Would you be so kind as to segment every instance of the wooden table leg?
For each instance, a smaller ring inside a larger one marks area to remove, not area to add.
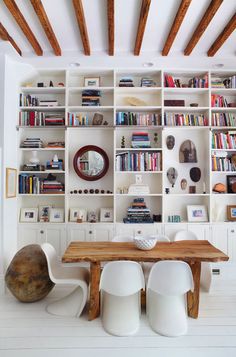
[[[194,282],[194,290],[193,292],[189,291],[187,294],[187,304],[188,316],[194,318],[198,318],[199,307],[200,287],[200,280],[201,266],[201,262],[193,262],[189,264],[191,268]]]
[[[90,292],[89,307],[88,318],[90,321],[93,320],[100,315],[100,305],[99,292],[100,274],[101,266],[100,262],[91,262],[90,265]]]

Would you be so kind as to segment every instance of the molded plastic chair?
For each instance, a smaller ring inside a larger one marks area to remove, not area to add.
[[[78,267],[65,267],[60,264],[57,257],[56,252],[54,248],[51,244],[47,243],[43,243],[41,247],[45,254],[47,260],[50,279],[56,284],[64,284],[77,285],[77,288],[71,293],[65,297],[52,303],[47,306],[47,311],[52,314],[56,315],[65,316],[75,316],[79,317],[83,310],[87,300],[88,293],[89,273],[86,268]]]
[[[202,262],[201,265],[201,273],[200,282],[201,286],[205,291],[209,292],[211,287],[212,279],[212,275],[211,264],[207,262]],[[196,240],[198,239],[196,235],[192,232],[190,231],[183,230],[179,231],[175,234],[174,241],[189,240]]]
[[[101,299],[101,307],[102,323],[105,330],[112,335],[121,336],[126,336],[134,334],[138,329],[139,327],[141,311],[140,290],[145,288],[144,276],[140,264],[130,261],[115,261],[113,262],[108,262],[104,267],[102,272],[100,281]]]
[[[187,263],[179,261],[161,261],[154,264],[150,273],[147,286],[147,314],[150,325],[154,331],[162,335],[169,336],[179,336],[185,334],[188,328],[185,295],[186,292],[193,289],[194,284],[191,269]]]
[[[143,264],[142,262],[143,273],[144,271],[145,282],[147,282],[149,275],[150,272],[152,267],[153,267],[154,263],[152,263],[144,262]],[[157,242],[170,242],[169,238],[167,236],[163,235],[158,235],[157,238],[158,238]]]

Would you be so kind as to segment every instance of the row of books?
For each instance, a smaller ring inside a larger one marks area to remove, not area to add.
[[[30,107],[33,106],[58,106],[58,102],[56,99],[50,100],[43,100],[38,98],[37,96],[28,94],[27,95],[20,93],[19,105],[22,106]]]
[[[236,132],[229,132],[231,131],[224,133],[213,133],[212,136],[212,148],[215,149],[236,149]]]
[[[224,96],[216,94],[212,94],[211,97],[211,106],[214,107],[228,107],[228,104],[226,98],[224,98]]]
[[[223,79],[221,78],[212,78],[211,83],[212,88],[236,88],[236,75],[234,75]]]
[[[65,117],[63,113],[49,113],[45,112],[29,111],[26,112],[22,111],[23,112],[19,112],[19,125],[22,126],[42,126],[61,125],[65,125]]]
[[[126,223],[153,223],[153,219],[152,219],[150,214],[150,210],[147,206],[144,200],[144,198],[135,198],[133,201],[132,205],[127,209],[127,217],[123,219],[123,222]]]
[[[169,87],[176,88],[174,87],[180,88],[184,87],[195,88],[208,88],[208,77],[207,73],[203,78],[198,77],[194,77],[188,80],[188,83],[181,83],[181,81],[180,79],[176,79],[171,75],[165,74],[164,79],[165,83],[165,87]]]
[[[121,153],[117,153],[116,156],[116,171],[153,171],[151,172],[157,171],[161,171],[162,164],[161,163],[161,153],[159,152],[139,152],[135,153],[127,152],[123,152]]]
[[[208,125],[208,121],[207,117],[203,114],[185,114],[169,113],[165,113],[164,116],[164,125],[169,126],[206,126]]]
[[[98,90],[83,90],[82,93],[82,106],[100,106],[100,102],[101,92]]]
[[[154,126],[161,125],[161,115],[158,113],[146,113],[126,112],[117,112],[116,115],[116,125],[127,125],[148,126]]]
[[[236,166],[234,162],[232,162],[232,158],[227,156],[221,157],[216,156],[218,155],[212,155],[212,171],[236,171]]]
[[[236,125],[236,114],[234,113],[212,113],[212,125],[215,126],[222,126],[235,127]]]
[[[88,126],[89,124],[89,120],[88,116],[80,113],[68,113],[68,125],[71,126]]]
[[[44,145],[42,140],[39,138],[26,138],[21,144],[21,148],[43,148]]]
[[[50,181],[46,179],[44,179],[34,175],[24,174],[20,174],[19,177],[19,194],[51,194],[49,193],[56,194],[60,194],[64,192],[64,184],[56,180]]]
[[[134,148],[150,148],[151,146],[150,139],[149,141],[149,136],[147,132],[134,132],[133,134],[132,132],[132,136],[131,147]]]

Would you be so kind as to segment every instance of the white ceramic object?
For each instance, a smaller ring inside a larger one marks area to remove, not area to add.
[[[154,235],[149,235],[151,236],[135,236],[134,239],[134,243],[136,247],[142,250],[150,250],[155,247],[156,244],[158,240],[158,237]]]

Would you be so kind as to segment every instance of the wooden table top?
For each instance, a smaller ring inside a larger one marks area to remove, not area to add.
[[[62,262],[67,263],[74,263],[82,261],[92,262],[96,262],[120,260],[125,260],[153,262],[160,260],[172,260],[195,261],[205,261],[211,262],[226,261],[230,258],[228,256],[205,240],[200,240],[190,241],[184,240],[186,241],[170,242],[158,242],[155,247],[151,250],[146,251],[138,249],[132,242],[78,242],[80,241],[72,242],[68,246],[62,258]]]

